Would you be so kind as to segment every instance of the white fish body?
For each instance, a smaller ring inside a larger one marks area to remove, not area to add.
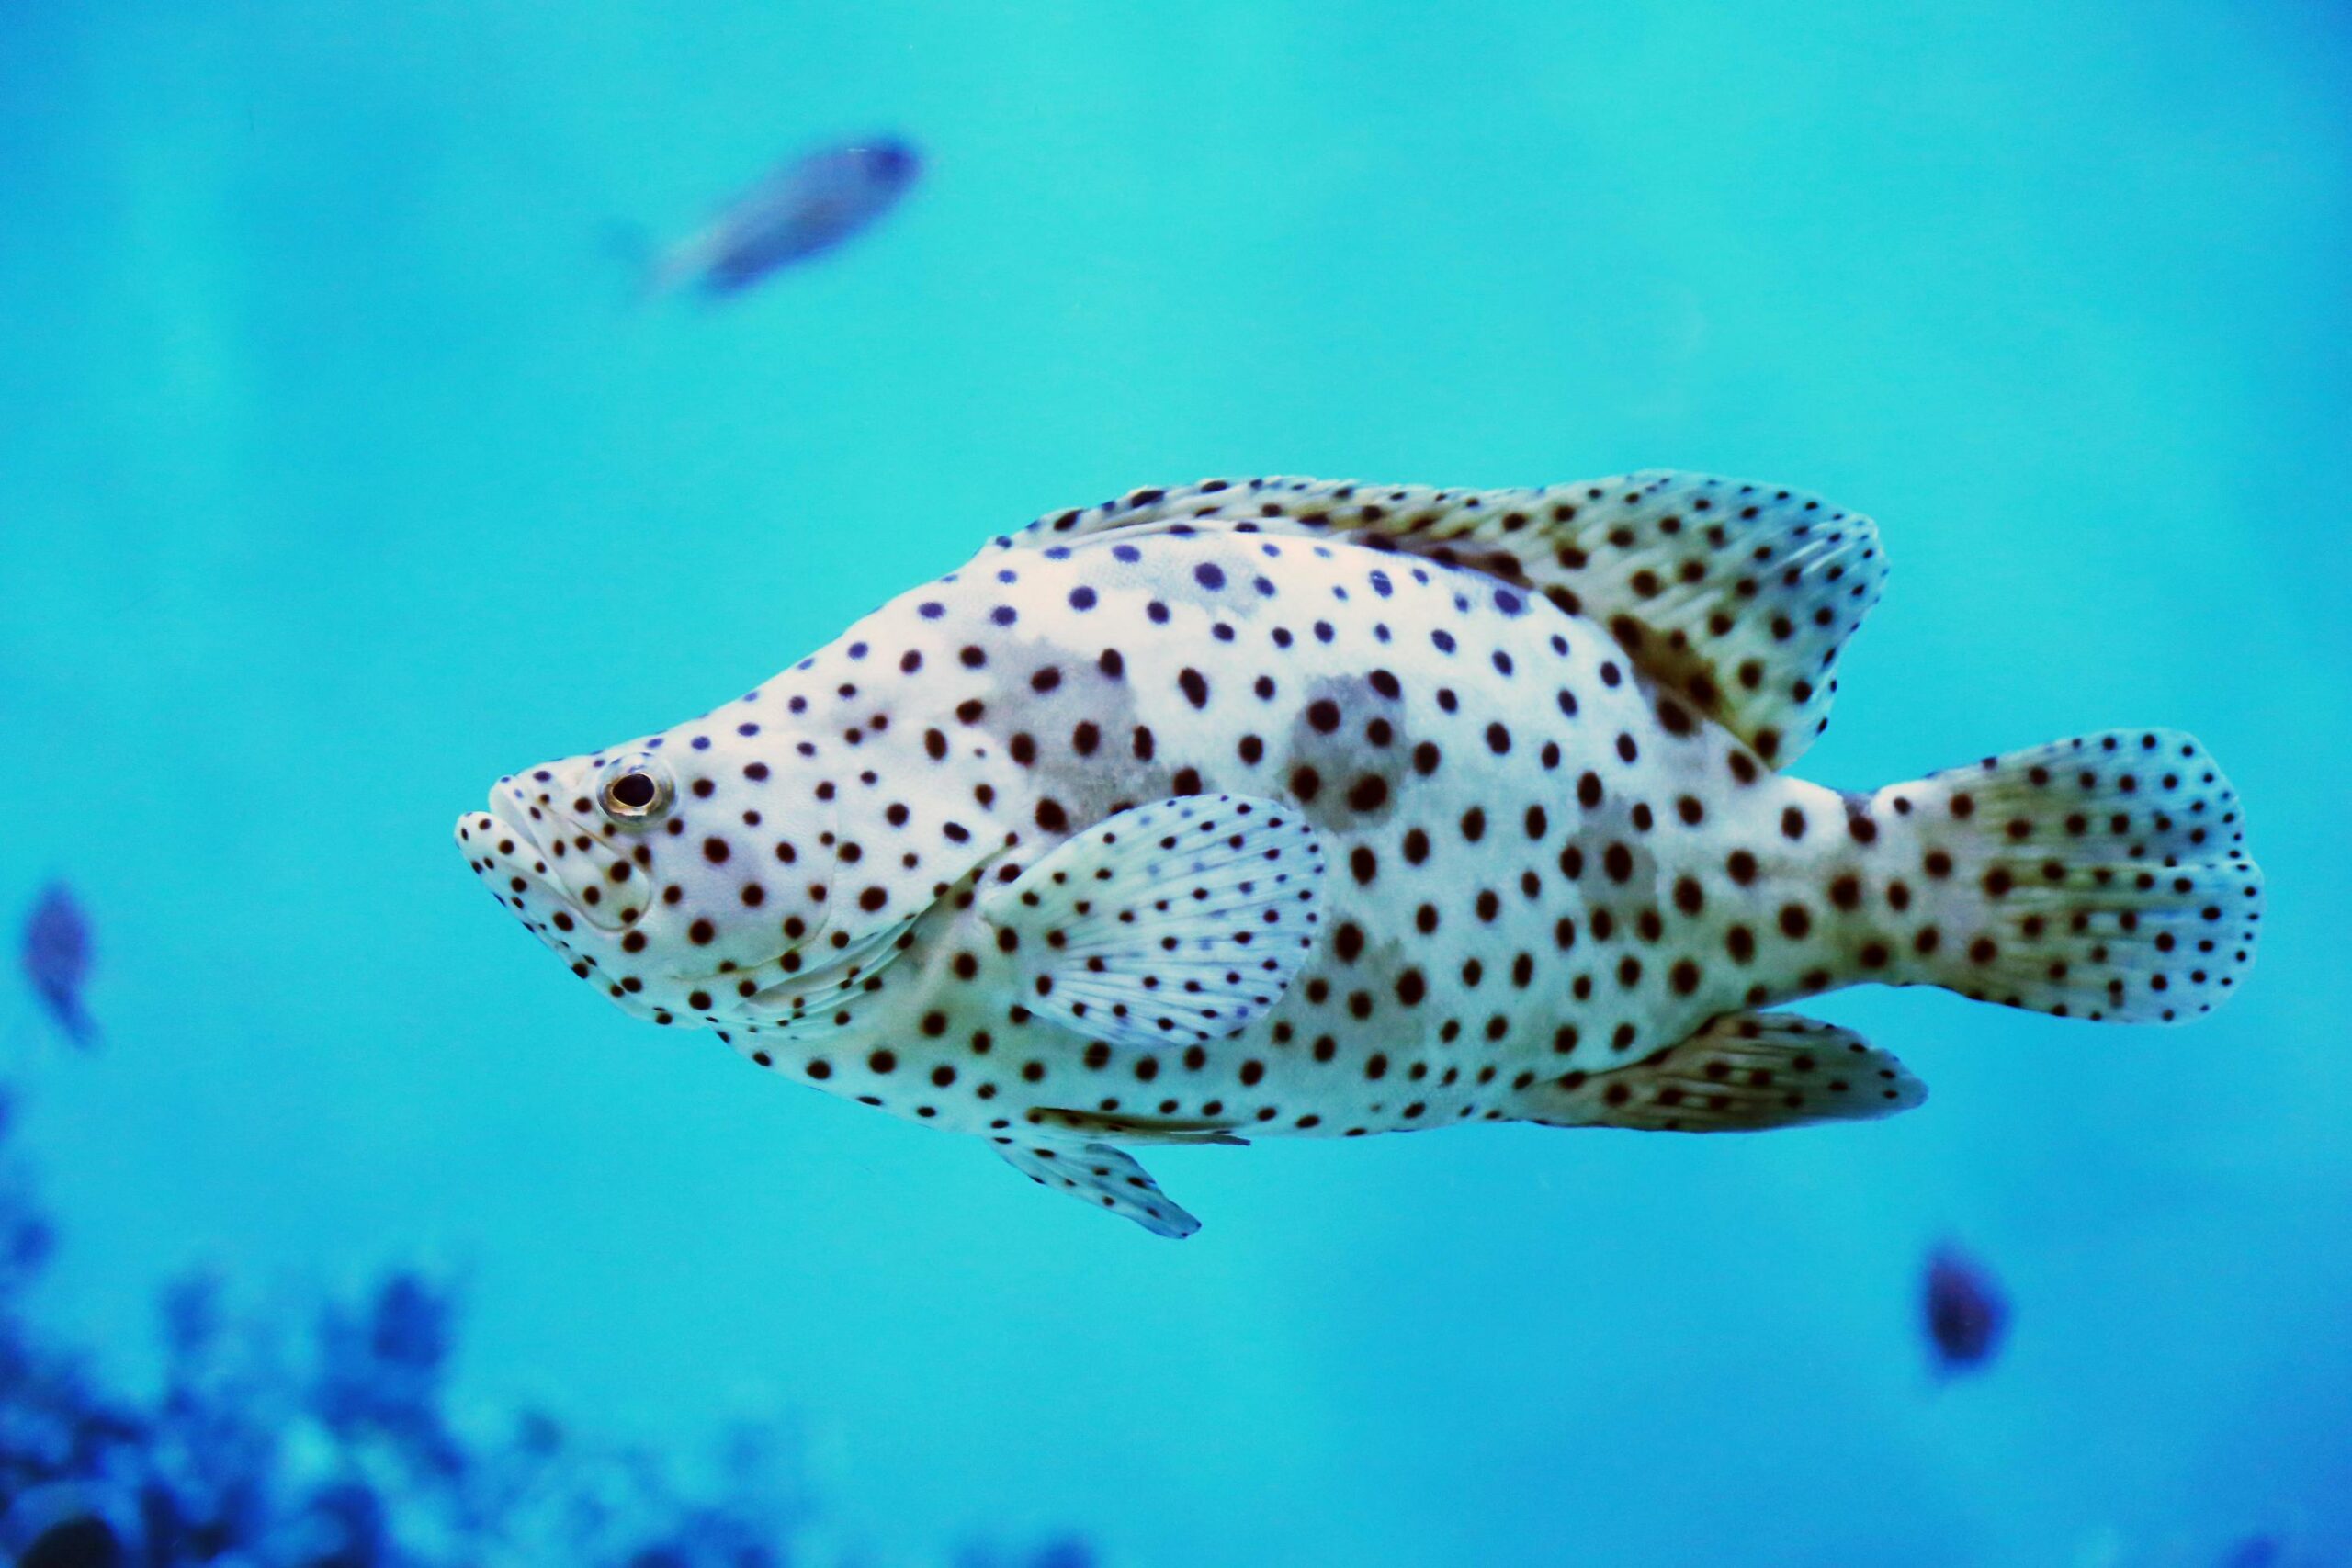
[[[1376,1134],[1489,1120],[1705,1132],[1883,1115],[1925,1098],[1916,1078],[1849,1032],[1765,1009],[1860,981],[1940,985],[1990,1000],[2102,1020],[2175,1021],[2211,1009],[2251,959],[2261,895],[2229,784],[2192,739],[2162,729],[2093,736],[1851,796],[1781,774],[1826,721],[1837,657],[1884,578],[1874,525],[1800,493],[1705,477],[1654,473],[1527,491],[1439,491],[1290,479],[1212,482],[1049,516],[865,617],[835,642],[733,704],[658,736],[503,781],[458,837],[502,901],[623,1006],[664,1024],[710,1027],[758,1066],[910,1118],[989,1138],[1020,1169],[1172,1236],[1197,1227],[1116,1145]]]

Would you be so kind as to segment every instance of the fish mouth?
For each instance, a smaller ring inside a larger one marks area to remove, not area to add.
[[[608,934],[618,933],[645,914],[651,901],[647,879],[639,874],[642,849],[633,858],[627,842],[613,842],[610,830],[580,822],[555,805],[550,791],[539,791],[537,805],[525,794],[526,785],[512,778],[501,781],[488,795],[489,810],[501,830],[500,843],[514,842],[513,859],[528,852],[534,875],[573,919]]]
[[[565,861],[582,862],[588,857],[568,853],[562,839],[568,825],[560,817],[551,822],[533,823],[530,807],[514,792],[511,781],[504,781],[488,795],[489,811],[461,815],[455,829],[458,847],[500,900],[552,947],[571,958],[575,947],[563,938],[586,927],[606,932],[618,931],[624,923],[618,905],[597,895],[583,904],[582,893],[564,874]],[[591,871],[590,887],[599,881]]]
[[[592,926],[551,865],[537,832],[494,807],[493,811],[461,814],[454,829],[457,844],[494,897],[576,976],[594,984],[624,1010],[640,1018],[669,1021],[655,1004],[631,992],[627,981],[615,981],[605,968],[605,933]]]
[[[495,809],[501,802],[492,795],[492,812],[468,812],[458,818],[454,829],[455,841],[474,872],[506,908],[551,947],[568,954],[570,951],[552,926],[557,913],[571,923],[571,900],[553,874],[541,844],[527,826]]]
[[[497,828],[512,837],[513,847],[503,841],[498,846],[502,853],[511,855],[525,848],[541,862],[541,875],[552,875],[545,867],[546,850],[528,818],[526,808],[509,788],[494,787],[488,795],[489,814]]]
[[[578,913],[576,902],[556,872],[544,840],[528,818],[525,807],[500,790],[492,790],[488,800],[489,810],[462,813],[456,825],[456,840],[473,866],[513,908],[515,900],[536,896],[556,908]]]
[[[569,864],[594,865],[590,852],[576,851],[561,860],[555,847],[577,829],[563,814],[541,810],[541,821],[532,821],[529,805],[504,782],[489,795],[489,810],[461,814],[453,829],[456,844],[494,897],[579,977],[590,981],[632,1016],[693,1027],[740,1028],[783,1043],[798,1044],[826,1038],[847,1025],[867,1005],[876,976],[900,959],[922,911],[842,942],[828,940],[821,928],[762,961],[697,973],[654,973],[641,958],[627,964],[653,986],[644,991],[616,964],[621,962],[608,944],[613,935],[633,922],[612,919],[616,900],[607,898],[603,913],[582,905],[562,872]],[[692,1011],[679,1006],[677,997],[705,988],[725,998]],[[590,884],[608,883],[608,872]]]
[[[502,905],[582,978],[615,960],[607,942],[635,925],[648,879],[560,811],[532,806],[506,779],[490,792],[486,810],[464,813],[455,824],[454,840],[468,863]],[[640,959],[631,966],[666,986],[729,991],[718,1012],[748,1021],[783,1021],[847,1007],[840,978],[870,975],[897,953],[869,938],[838,953],[820,946],[820,928],[762,961],[699,971],[654,973]],[[650,1016],[651,1004],[616,993],[623,1009]],[[734,988],[749,979],[761,987],[757,998],[739,998]],[[589,901],[564,874],[569,868],[583,879]],[[615,866],[628,867],[625,879],[614,879]]]

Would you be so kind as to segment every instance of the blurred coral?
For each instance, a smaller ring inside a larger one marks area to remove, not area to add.
[[[547,1414],[525,1410],[463,1424],[451,1417],[446,1375],[458,1338],[458,1303],[446,1284],[416,1269],[393,1269],[356,1300],[327,1302],[301,1329],[233,1309],[219,1277],[196,1273],[160,1292],[161,1391],[144,1399],[106,1385],[78,1355],[42,1337],[26,1300],[53,1250],[54,1231],[12,1145],[14,1097],[0,1085],[0,1558],[32,1568],[514,1568],[545,1563],[568,1568],[790,1568],[856,1555],[812,1545],[815,1514],[781,1428],[751,1426],[725,1433],[700,1466],[572,1434]],[[1011,1568],[1093,1568],[1088,1546],[1065,1539],[1024,1554],[987,1558]]]

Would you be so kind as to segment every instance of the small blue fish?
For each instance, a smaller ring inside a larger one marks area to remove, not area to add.
[[[903,197],[921,173],[921,157],[910,145],[896,138],[884,137],[815,152],[784,165],[731,202],[705,228],[653,258],[646,269],[645,289],[649,298],[692,287],[715,299],[741,293],[778,269],[831,250],[874,224]]]
[[[2004,1334],[2009,1309],[2006,1297],[1987,1269],[1953,1247],[1940,1247],[1930,1256],[1924,1294],[1925,1321],[1940,1373],[1951,1375],[1975,1371],[1992,1359]]]
[[[51,1019],[76,1046],[85,1049],[96,1044],[97,1029],[82,1004],[81,990],[92,965],[92,948],[87,920],[69,889],[62,883],[52,883],[45,889],[25,922],[21,958],[24,971]]]

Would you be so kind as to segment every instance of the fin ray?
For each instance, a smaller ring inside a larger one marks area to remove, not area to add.
[[[2102,1021],[2177,1022],[2206,1013],[2231,994],[2254,956],[2263,906],[2263,875],[2244,847],[2244,819],[2232,784],[2199,742],[2179,731],[2154,729],[2102,732],[1990,759],[1877,792],[1871,809],[1881,821],[1908,820],[1926,874],[1912,918],[1923,923],[1901,951],[1912,977],[1986,1001]]]
[[[1201,1043],[1235,1034],[1273,1006],[1320,940],[1324,852],[1314,827],[1286,807],[1248,795],[1178,796],[1124,810],[1066,841],[980,901],[982,918],[1013,938],[1023,1004],[1088,1037],[1136,1048]]]
[[[1826,728],[1841,648],[1881,593],[1887,568],[1874,522],[1800,491],[1713,476],[1653,470],[1534,489],[1441,490],[1287,478],[1207,481],[1177,489],[1143,489],[1093,508],[1051,513],[993,547],[1043,548],[1092,536],[1224,529],[1339,537],[1484,572],[1605,625],[1645,676],[1736,733],[1774,768],[1793,761]]]
[[[1171,1239],[1185,1239],[1200,1228],[1200,1222],[1166,1195],[1141,1165],[1131,1156],[1105,1144],[1035,1140],[999,1142],[999,1151],[1010,1164],[1035,1181],[1132,1220],[1157,1235]]]
[[[1536,1120],[1575,1125],[1600,1125],[1643,1131],[1704,1132],[1759,1131],[1826,1122],[1875,1119],[1913,1108],[1926,1100],[1926,1087],[1888,1053],[1875,1049],[1849,1030],[1791,1014],[1735,1013],[1718,1017],[1688,1039],[1627,1066],[1600,1073],[1569,1072],[1535,1089]]]

